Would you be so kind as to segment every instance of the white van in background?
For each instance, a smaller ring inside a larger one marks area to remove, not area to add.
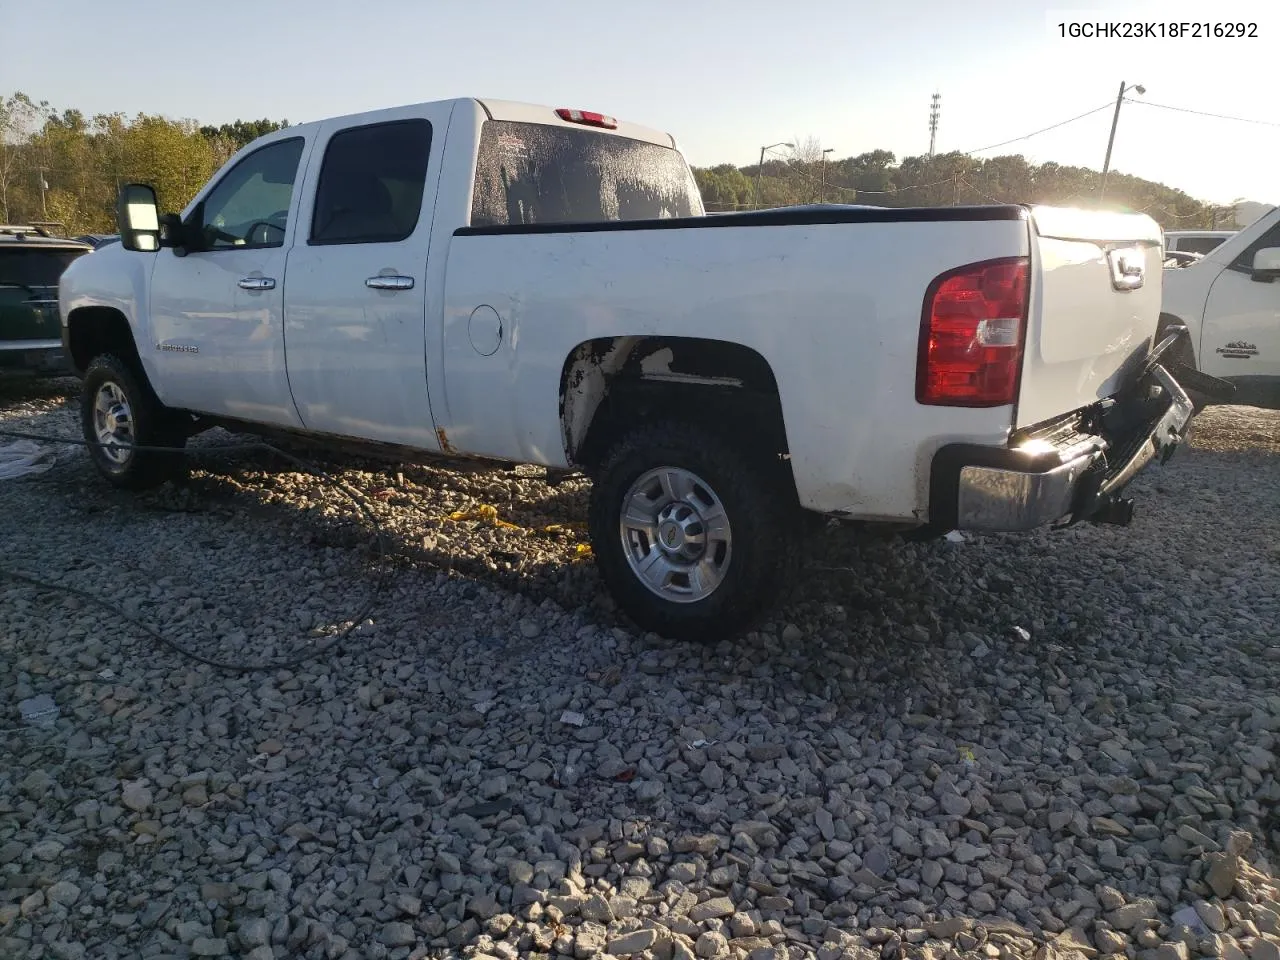
[[[1164,233],[1165,252],[1188,252],[1203,255],[1209,253],[1226,240],[1235,235],[1237,231],[1227,230],[1211,230],[1209,231],[1173,231]]]

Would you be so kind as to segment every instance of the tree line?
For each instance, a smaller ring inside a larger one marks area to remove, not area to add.
[[[1005,203],[1031,203],[1088,207],[1097,207],[1101,184],[1100,171],[1055,163],[1030,164],[1021,154],[982,159],[958,152],[897,158],[891,151],[875,150],[842,159],[828,159],[812,136],[785,158],[767,157],[762,165],[738,166],[727,164],[693,170],[709,212],[726,212],[819,202],[894,207]],[[1147,213],[1165,229],[1230,228],[1234,222],[1231,208],[1204,203],[1177,189],[1137,177],[1112,172],[1107,179],[1106,208]]]
[[[237,150],[263,134],[288,126],[288,120],[241,120],[215,127],[143,113],[130,117],[122,113],[100,114],[90,117],[75,109],[60,110],[20,92],[0,98],[0,222],[25,224],[44,223],[70,235],[115,232],[115,201],[120,184],[141,181],[155,186],[162,209],[180,210],[193,195]]]
[[[89,117],[77,109],[60,110],[20,92],[0,98],[0,223],[48,223],[70,235],[115,232],[114,207],[120,184],[141,181],[155,186],[162,209],[180,210],[235,151],[262,135],[289,125],[287,120],[239,120],[216,127],[144,113],[129,117],[120,112]],[[1021,154],[982,159],[959,153],[896,158],[890,151],[876,150],[841,159],[829,159],[814,136],[797,142],[787,158],[768,157],[762,166],[720,165],[693,170],[709,212],[723,212],[815,202],[856,203],[893,207],[999,203],[1040,203],[1089,206],[1097,203],[1101,175],[1094,170],[1052,163],[1029,164]],[[1207,228],[1231,222],[1229,211],[1201,202],[1179,190],[1136,177],[1113,173],[1108,180],[1107,206],[1148,213],[1166,229]]]

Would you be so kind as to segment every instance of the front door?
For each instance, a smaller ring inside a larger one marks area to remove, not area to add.
[[[293,396],[303,422],[310,431],[407,445],[429,450],[439,449],[429,404],[426,373],[427,263],[442,149],[448,118],[447,107],[419,106],[385,111],[372,123],[333,121],[322,126],[314,150],[319,173],[314,195],[304,198],[299,223],[305,225],[289,254],[285,299],[288,369]]]
[[[170,406],[254,422],[290,426],[301,425],[290,394],[284,357],[283,302],[286,259],[296,217],[297,200],[294,189],[306,141],[299,136],[271,142],[241,159],[223,175],[188,217],[188,231],[197,238],[193,249],[177,252],[169,247],[158,252],[152,277],[150,310],[154,343],[139,347],[154,350],[155,385],[161,400]]]
[[[1280,405],[1280,282],[1254,281],[1251,271],[1254,254],[1259,249],[1280,247],[1280,223],[1254,242],[1214,280],[1206,303],[1201,342],[1201,369],[1206,373],[1234,382],[1238,388],[1235,402],[1267,406]]]

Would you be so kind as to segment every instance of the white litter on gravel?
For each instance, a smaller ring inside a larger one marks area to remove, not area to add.
[[[0,480],[8,480],[46,472],[55,464],[58,458],[58,450],[51,445],[46,446],[30,440],[17,440],[6,443],[0,443]]]

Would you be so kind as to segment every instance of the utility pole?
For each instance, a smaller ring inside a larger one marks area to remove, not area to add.
[[[826,169],[827,161],[827,154],[832,153],[834,148],[827,148],[822,151],[821,184],[821,189],[819,202],[825,202]]]
[[[42,220],[47,222],[48,220],[46,201],[46,191],[48,186],[44,176],[45,168],[41,167],[37,169],[41,201]]]
[[[762,207],[761,182],[764,158],[767,147],[763,146],[761,148],[756,180],[755,184],[756,208],[758,209]]]
[[[764,158],[767,151],[779,146],[784,146],[795,150],[794,144],[784,142],[761,147],[760,157],[758,167],[756,181],[756,206],[758,210],[762,205],[761,182]]]
[[[1105,157],[1099,196],[1100,201],[1104,200],[1106,189],[1112,152],[1121,105],[1125,94],[1129,88],[1122,80],[1118,93]],[[1145,89],[1141,84],[1136,84],[1132,86],[1140,94],[1145,94]]]
[[[940,93],[936,92],[932,95],[929,122],[930,138],[929,157],[933,158],[935,154],[936,138],[940,114]]]

